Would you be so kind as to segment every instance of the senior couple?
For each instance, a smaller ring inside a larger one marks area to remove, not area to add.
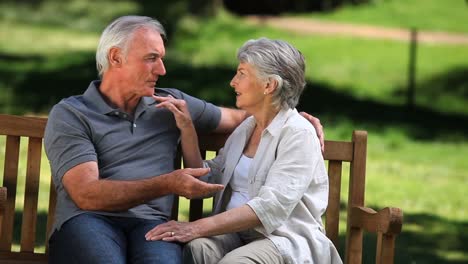
[[[238,51],[237,58],[239,63],[231,84],[239,110],[218,107],[174,89],[162,88],[155,89],[158,78],[166,73],[163,61],[165,30],[158,21],[148,17],[136,16],[124,16],[113,21],[103,32],[97,49],[96,58],[100,80],[91,82],[84,94],[67,98],[55,105],[49,115],[45,136],[46,152],[50,161],[53,179],[57,192],[57,206],[54,226],[49,241],[50,263],[342,263],[332,243],[325,235],[321,219],[327,205],[328,195],[328,180],[321,152],[323,145],[323,133],[319,120],[307,114],[299,114],[295,108],[305,85],[305,63],[303,55],[287,42],[263,38],[247,41]],[[168,222],[174,193],[189,198],[214,195],[214,215],[192,222]],[[203,161],[198,151],[197,132],[232,132],[224,147],[213,160]],[[182,147],[185,169],[175,170],[173,162],[179,141]]]

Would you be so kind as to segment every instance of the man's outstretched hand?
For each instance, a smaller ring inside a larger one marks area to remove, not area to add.
[[[190,199],[200,197],[205,197],[210,196],[224,188],[224,186],[219,184],[212,184],[204,182],[198,179],[200,177],[205,175],[209,172],[209,168],[186,168],[173,171],[170,175],[172,179],[172,183],[170,187],[173,193],[184,197]]]

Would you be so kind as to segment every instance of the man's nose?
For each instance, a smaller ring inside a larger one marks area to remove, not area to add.
[[[156,65],[155,69],[155,73],[158,75],[162,76],[166,74],[166,71],[165,66],[163,60],[160,59],[158,64]]]

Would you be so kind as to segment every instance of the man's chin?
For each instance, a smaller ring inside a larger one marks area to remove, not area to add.
[[[155,91],[155,87],[147,86],[146,88],[147,92],[146,96],[150,96],[154,95]]]

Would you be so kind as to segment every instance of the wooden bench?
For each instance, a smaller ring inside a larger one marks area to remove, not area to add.
[[[0,190],[0,263],[47,263],[47,246],[43,252],[35,252],[35,244],[48,245],[45,236],[42,241],[36,241],[36,230],[41,228],[49,233],[52,225],[56,199],[54,188],[51,183],[47,215],[47,221],[41,221],[46,226],[38,227],[38,196],[43,190],[39,188],[39,180],[44,130],[47,120],[43,118],[6,115],[0,115],[0,135],[6,135],[5,146],[4,172],[2,176],[3,186]],[[325,217],[326,234],[339,249],[339,241],[340,207],[345,203],[346,226],[345,243],[342,257],[345,263],[362,263],[363,255],[363,235],[364,231],[376,234],[377,241],[376,248],[376,263],[393,263],[396,234],[401,232],[403,215],[400,209],[387,207],[377,212],[364,206],[365,181],[367,142],[367,132],[354,130],[351,141],[326,141],[324,157],[328,162],[328,169],[330,186],[329,197],[329,204]],[[206,150],[217,150],[223,145],[227,135],[200,136],[200,147],[204,154]],[[17,187],[20,177],[25,177],[24,197],[23,206],[22,221],[15,221],[15,205],[17,201]],[[191,200],[189,221],[202,217],[203,200]],[[21,161],[20,149],[20,141],[22,137],[29,139],[25,161]],[[12,250],[14,228],[20,228],[21,233],[19,249]],[[342,197],[341,183],[343,178],[349,182],[348,197]],[[26,162],[26,169],[25,176],[18,176],[19,162]],[[177,219],[179,202],[177,198],[173,211],[173,218]],[[348,165],[342,166],[349,161],[349,174],[343,172]],[[42,177],[50,177],[48,174]]]

